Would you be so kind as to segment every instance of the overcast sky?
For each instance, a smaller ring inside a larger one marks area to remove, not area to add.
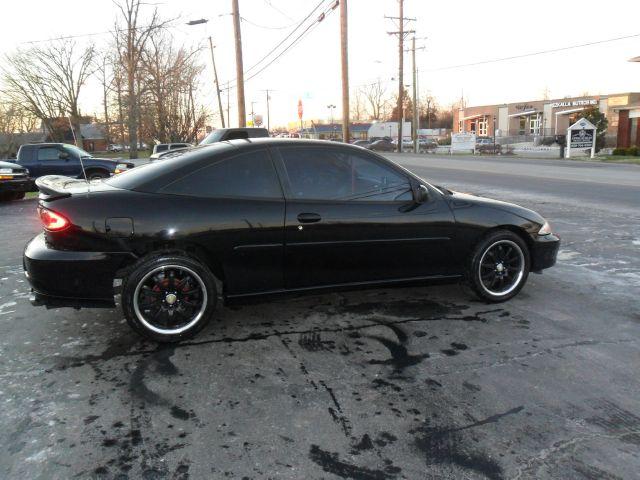
[[[552,98],[579,95],[640,91],[640,63],[629,63],[627,59],[640,55],[640,37],[554,53],[488,64],[449,69],[442,68],[591,42],[640,33],[640,0],[578,1],[538,0],[534,2],[495,1],[490,2],[405,0],[405,15],[417,19],[409,25],[419,37],[429,37],[416,43],[427,48],[417,53],[420,92],[433,94],[441,105],[449,105],[464,93],[468,105],[477,105],[539,99],[547,88]],[[271,125],[283,125],[297,119],[297,101],[303,98],[305,119],[329,117],[328,104],[335,104],[337,118],[341,102],[339,23],[338,8],[272,65],[246,84],[247,112],[253,100],[255,112],[265,114],[265,89],[272,89]],[[7,53],[32,41],[62,36],[104,32],[112,28],[117,12],[111,0],[66,0],[58,2],[47,0],[3,1],[2,27],[0,31],[0,52]],[[349,0],[349,42],[350,80],[352,87],[381,79],[392,93],[398,87],[390,78],[397,76],[397,39],[386,33],[397,28],[385,15],[398,16],[397,0]],[[221,83],[233,79],[235,72],[231,11],[231,0],[168,0],[156,3],[162,17],[178,19],[169,30],[176,43],[191,48],[206,45],[206,38],[212,34],[216,45],[217,64]],[[245,69],[251,67],[279,42],[318,4],[320,0],[240,0]],[[203,77],[202,100],[215,108],[209,51],[204,49],[200,58],[207,68]],[[99,91],[95,83],[85,91],[81,102],[86,115],[101,111]],[[103,48],[109,40],[109,34],[80,37],[79,42],[90,41]],[[408,53],[405,57],[405,84],[411,83],[411,58]],[[186,20],[209,18],[207,25],[185,26]],[[236,122],[234,89],[231,100],[232,122]]]

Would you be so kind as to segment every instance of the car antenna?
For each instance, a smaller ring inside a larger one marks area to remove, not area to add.
[[[90,192],[90,183],[86,174],[86,171],[84,167],[82,156],[83,155],[79,154],[79,158],[83,175],[87,184],[88,190],[87,189],[87,194],[91,193]],[[67,116],[69,124],[73,136],[74,142],[77,146],[77,138],[73,126],[71,122],[71,118]]]

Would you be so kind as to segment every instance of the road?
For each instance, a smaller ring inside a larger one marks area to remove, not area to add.
[[[5,328],[0,344],[0,478],[60,479],[73,478],[397,479],[450,478],[528,479],[545,478],[599,479],[640,478],[640,386],[637,375],[640,364],[640,166],[494,158],[455,158],[407,155],[389,157],[436,184],[523,204],[544,214],[564,240],[557,267],[532,277],[520,295],[506,304],[488,305],[475,301],[462,286],[385,289],[277,299],[220,308],[217,320],[195,339],[182,345],[160,347],[135,337],[116,310],[33,309],[27,302],[28,288],[20,268],[23,244],[38,231],[32,200],[0,205],[0,321]]]

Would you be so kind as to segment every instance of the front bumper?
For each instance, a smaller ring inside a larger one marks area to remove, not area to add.
[[[531,272],[540,273],[544,269],[552,267],[556,262],[557,256],[561,241],[559,237],[553,234],[548,234],[550,235],[538,236],[534,241],[530,252],[531,260]]]
[[[68,307],[114,307],[113,281],[117,271],[136,259],[132,254],[124,252],[92,252],[55,250],[47,244],[43,233],[32,239],[25,248],[23,259],[23,268],[32,288],[31,303],[36,306],[45,306],[49,308]]]
[[[34,179],[28,178],[21,178],[23,179],[7,180],[0,180],[0,193],[9,192],[26,192],[37,191]]]

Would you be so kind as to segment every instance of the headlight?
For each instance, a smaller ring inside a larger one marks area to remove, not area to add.
[[[11,174],[13,173],[13,169],[11,168],[0,168],[0,174]]]
[[[544,225],[541,228],[538,232],[538,235],[545,236],[543,235],[548,235],[552,233],[551,227],[548,221],[545,221]]]
[[[115,174],[119,174],[127,170],[128,168],[129,167],[125,164],[117,164],[115,169],[114,172]]]

